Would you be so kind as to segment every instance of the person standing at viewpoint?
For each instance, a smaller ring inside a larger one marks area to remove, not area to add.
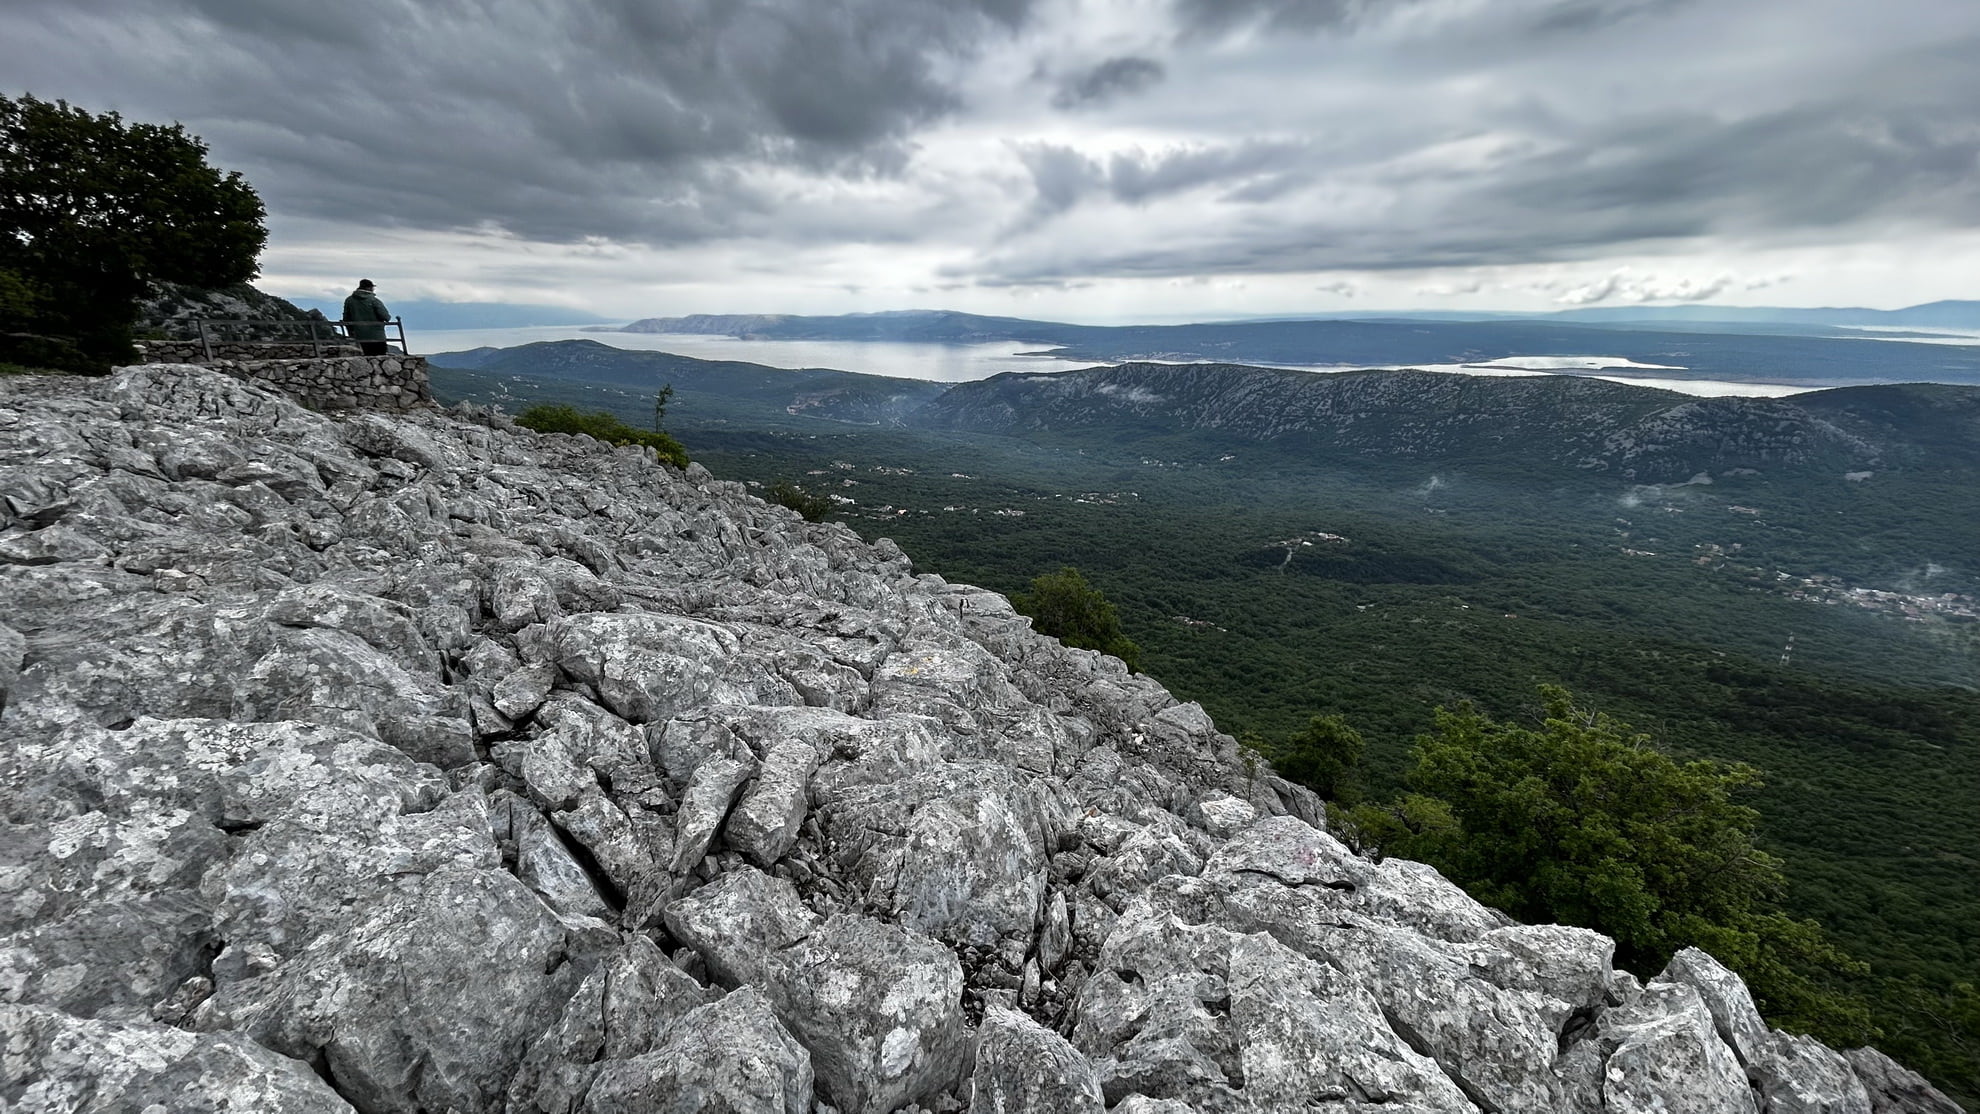
[[[385,355],[388,351],[383,323],[393,319],[390,311],[374,292],[375,285],[371,279],[362,279],[358,286],[344,301],[342,317],[350,337],[360,343],[362,355],[371,356]]]

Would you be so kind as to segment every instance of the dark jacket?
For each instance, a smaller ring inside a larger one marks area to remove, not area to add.
[[[371,324],[391,321],[392,316],[385,304],[377,298],[373,291],[366,289],[358,289],[345,299],[343,306],[343,320],[352,339],[363,341],[384,341],[387,335],[381,324]]]

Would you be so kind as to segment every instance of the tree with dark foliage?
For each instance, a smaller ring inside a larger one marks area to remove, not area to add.
[[[210,288],[243,282],[258,274],[256,259],[266,240],[265,210],[257,194],[238,172],[222,172],[206,163],[206,145],[179,125],[127,123],[115,112],[102,115],[25,95],[18,99],[0,97],[0,290],[5,290],[6,323],[0,327],[0,359],[53,362],[71,370],[99,370],[130,357],[130,326],[149,282],[159,280]]]
[[[1268,750],[1268,756],[1280,774],[1313,789],[1326,799],[1344,805],[1357,804],[1361,796],[1361,767],[1366,748],[1365,739],[1339,715],[1313,716],[1305,729]]]
[[[1036,631],[1058,638],[1067,646],[1095,650],[1118,657],[1133,670],[1139,670],[1140,647],[1124,635],[1115,605],[1089,584],[1076,567],[1064,566],[1056,573],[1037,576],[1031,583],[1032,592],[1010,597],[1017,610],[1032,617]]]
[[[1837,1046],[1862,1043],[1869,1034],[1863,1004],[1825,989],[1822,982],[1860,978],[1864,968],[1839,950],[1817,924],[1785,916],[1776,903],[1785,883],[1778,861],[1755,845],[1757,812],[1736,800],[1759,783],[1753,767],[1705,759],[1677,760],[1616,719],[1578,707],[1565,688],[1541,686],[1542,717],[1537,726],[1493,720],[1470,707],[1437,711],[1435,731],[1418,737],[1407,783],[1414,791],[1386,808],[1365,806],[1352,813],[1360,835],[1389,853],[1430,863],[1478,899],[1528,923],[1562,923],[1592,928],[1616,939],[1618,964],[1649,977],[1683,946],[1699,946],[1742,975],[1772,1024],[1821,1036]]]

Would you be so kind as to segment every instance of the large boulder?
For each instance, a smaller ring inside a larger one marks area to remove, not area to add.
[[[1035,1111],[1051,1111],[1066,1114],[1103,1114],[1105,1107],[1101,1086],[1091,1063],[1059,1035],[1044,1028],[1025,1014],[993,1005],[987,1009],[976,1033],[970,1114],[1024,1114]]]
[[[630,1109],[657,1114],[811,1114],[813,1082],[809,1053],[781,1025],[761,992],[746,987],[683,1016],[654,1051],[603,1064],[590,1086],[581,1109],[586,1114],[613,1114]]]
[[[821,1089],[836,1106],[856,1112],[884,1112],[953,1089],[965,1072],[966,1035],[962,1010],[963,971],[953,952],[925,936],[863,916],[838,915],[819,921],[804,908],[789,883],[743,868],[669,906],[666,917],[669,930],[701,955],[711,972],[726,985],[759,987],[771,1002],[780,1020],[809,1050]]]

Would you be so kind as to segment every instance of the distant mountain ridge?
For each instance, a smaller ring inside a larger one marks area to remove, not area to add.
[[[1891,310],[1850,307],[1793,308],[1789,307],[1733,307],[1708,305],[1591,307],[1562,311],[1547,315],[1555,319],[1588,323],[1611,322],[1726,322],[1781,323],[1842,326],[1898,326],[1980,330],[1980,300],[1942,300]]]
[[[610,331],[649,334],[725,335],[742,339],[868,340],[938,343],[973,343],[1017,339],[1059,344],[1068,331],[1086,327],[946,311],[907,310],[876,313],[816,316],[781,314],[701,314],[679,317],[642,319]]]
[[[1088,433],[1117,440],[1132,435],[1208,434],[1295,447],[1328,456],[1451,461],[1513,459],[1560,468],[1603,471],[1644,483],[1681,483],[1698,474],[1749,468],[1833,473],[1980,460],[1980,389],[1926,384],[1841,388],[1788,398],[1696,397],[1578,377],[1489,378],[1405,371],[1325,375],[1227,365],[1127,364],[1053,374],[1009,374],[958,385],[916,411],[909,420],[917,427],[983,433]]]
[[[1557,317],[1496,317],[1478,320],[1389,317],[1265,320],[1177,325],[1093,326],[937,311],[906,311],[897,313],[834,316],[722,315],[644,319],[616,332],[720,334],[755,340],[874,341],[957,343],[1015,342],[1034,345],[1068,360],[1206,362],[1348,367],[1399,367],[1480,363],[1512,357],[1607,357],[1673,369],[1653,373],[1668,378],[1717,379],[1820,385],[1833,383],[1927,381],[1980,384],[1980,347],[1869,339],[1833,323],[1803,322],[1609,320]],[[1968,303],[1938,303],[1939,308],[1918,306],[1919,318],[1892,318],[1881,324],[1924,328],[1923,319],[1952,320]]]
[[[936,310],[909,310],[837,315],[751,314],[703,314],[639,319],[613,332],[716,335],[770,339],[948,339],[956,337],[1055,340],[1074,330],[1166,327],[1173,328],[1330,321],[1479,323],[1484,322],[1552,322],[1598,326],[1613,324],[1780,324],[1846,328],[1857,326],[1980,330],[1980,300],[1942,300],[1889,310],[1860,307],[1754,307],[1695,304],[1663,306],[1592,306],[1541,313],[1440,311],[1334,311],[1305,315],[1294,314],[1173,326],[1095,326]]]
[[[1132,363],[1065,372],[1013,373],[952,385],[817,369],[799,371],[614,348],[587,340],[432,356],[435,366],[548,381],[613,384],[647,397],[667,382],[677,387],[676,413],[692,412],[696,397],[744,402],[765,413],[950,433],[1089,436],[1120,443],[1184,436],[1277,446],[1324,458],[1507,463],[1535,473],[1604,473],[1643,483],[1683,483],[1697,475],[1746,468],[1836,476],[1849,472],[1980,464],[1980,388],[1932,384],[1845,387],[1784,398],[1705,398],[1576,376],[1490,377],[1407,371],[1324,374],[1229,364]]]
[[[682,406],[697,394],[735,399],[791,414],[807,414],[861,424],[900,423],[908,413],[947,388],[944,384],[827,369],[783,369],[736,361],[712,361],[668,353],[618,349],[589,339],[537,343],[509,348],[486,347],[429,356],[429,363],[441,369],[461,369],[495,377],[520,374],[543,380],[607,384],[638,391],[648,399],[665,384],[676,388]]]

